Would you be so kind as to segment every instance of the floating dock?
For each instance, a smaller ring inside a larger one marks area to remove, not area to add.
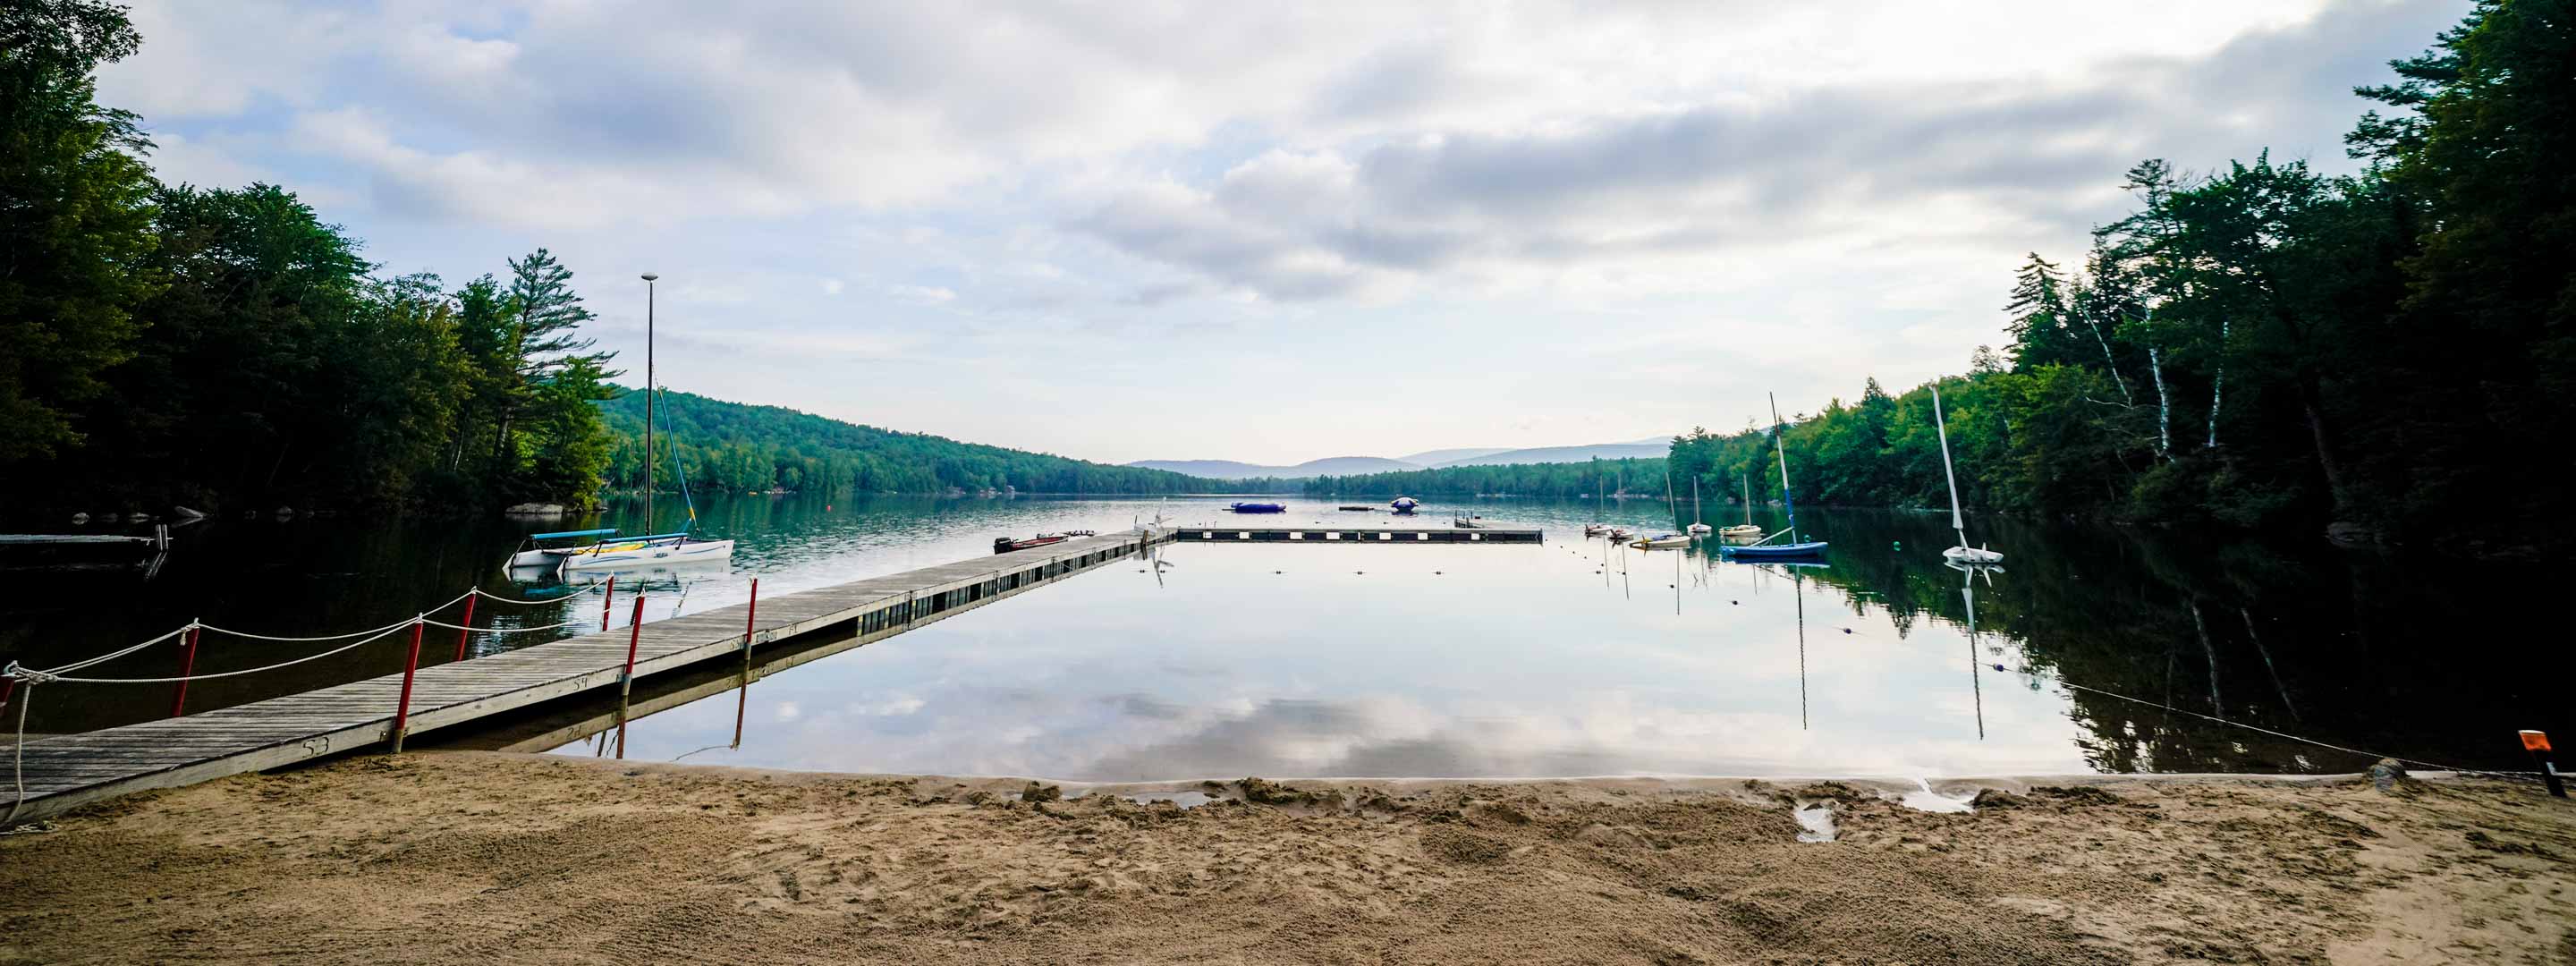
[[[1180,528],[1172,539],[1188,542],[1263,542],[1409,544],[1434,543],[1543,543],[1543,530],[1536,528],[1481,527],[1467,528],[1444,526],[1361,528],[1317,526],[1297,527],[1267,526],[1253,527],[1235,526]]]
[[[1173,537],[1169,529],[1079,538],[1042,548],[973,559],[759,600],[756,605],[738,605],[592,634],[417,670],[406,734],[410,736],[599,689],[617,693],[632,633],[636,641],[635,679],[667,673],[794,638],[841,637],[832,647],[806,649],[807,660],[863,645],[1138,554]],[[34,821],[117,795],[273,768],[391,740],[403,674],[397,674],[169,719],[27,741],[22,750],[24,801],[13,822]],[[17,797],[17,788],[0,783],[0,813]]]

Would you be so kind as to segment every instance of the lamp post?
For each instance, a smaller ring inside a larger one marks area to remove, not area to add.
[[[641,274],[641,279],[647,282],[648,293],[647,394],[645,427],[643,439],[644,485],[644,536],[653,535],[653,476],[654,456],[652,448],[654,423],[655,386],[653,368],[654,284],[659,277],[657,273],[649,272]]]

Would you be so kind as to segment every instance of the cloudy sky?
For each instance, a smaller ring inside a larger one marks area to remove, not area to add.
[[[2024,251],[2078,261],[2089,227],[2121,213],[2120,173],[2144,156],[2202,169],[2264,150],[2344,171],[2340,137],[2364,105],[2348,93],[2461,17],[2466,0],[2163,0],[2152,4],[1685,3],[1235,4],[400,2],[356,5],[140,0],[143,53],[102,76],[101,99],[145,115],[166,181],[284,184],[356,234],[389,272],[433,271],[459,284],[539,245],[558,253],[601,316],[595,332],[641,375],[644,270],[662,273],[658,370],[665,386],[898,428],[1095,459],[1230,458],[1264,463],[1451,447],[1591,443],[1746,424],[1775,390],[1784,410],[1809,412],[1874,375],[1893,388],[1964,369],[1975,345],[1999,342],[2003,293]]]

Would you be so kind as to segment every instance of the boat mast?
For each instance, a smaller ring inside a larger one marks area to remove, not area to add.
[[[1695,526],[1703,521],[1703,513],[1699,489],[1699,480],[1695,474],[1694,479],[1694,517],[1692,522]]]
[[[1946,438],[1946,426],[1943,414],[1937,383],[1932,390],[1936,416],[1936,430],[1941,444],[1945,473],[1952,507],[1953,525],[1959,541],[1958,546],[1965,548],[1969,545],[1964,534],[1964,523],[1956,488],[1955,475]]]
[[[1794,508],[1787,465],[1785,459],[1785,425],[1780,419],[1776,406],[1776,394],[1770,394],[1771,408],[1775,418],[1775,452],[1778,457],[1782,481],[1784,507],[1788,521],[1792,545],[1802,542],[1795,525]]]
[[[658,277],[656,273],[647,272],[640,277],[648,283],[647,393],[644,436],[644,522],[643,535],[653,534],[653,435],[655,416],[655,402],[653,357],[654,303],[654,284]]]
[[[1667,490],[1668,517],[1678,517],[1677,506],[1674,499],[1674,492],[1671,484],[1669,468],[1669,458],[1664,473],[1666,478]]]
[[[1752,525],[1754,521],[1751,511],[1749,489],[1749,473],[1739,478],[1743,488],[1743,497],[1746,525]]]

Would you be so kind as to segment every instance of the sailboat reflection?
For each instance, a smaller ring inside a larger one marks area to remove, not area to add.
[[[1982,573],[1990,589],[1993,585],[1992,575],[2003,570],[2000,565],[1963,563],[1956,561],[1945,561],[1944,565],[1962,573],[1962,595],[1966,610],[1966,628],[1977,729],[1980,740],[1985,740],[1986,734],[1982,713],[1981,664],[1977,650],[1977,629],[1974,588],[1976,578]]]

